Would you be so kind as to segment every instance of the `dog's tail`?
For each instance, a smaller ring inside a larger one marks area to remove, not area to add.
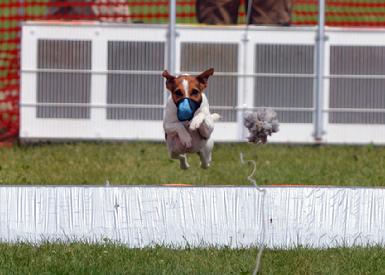
[[[212,115],[211,113],[211,118],[212,118],[214,122],[219,120],[221,117],[219,114],[215,113],[213,113]]]

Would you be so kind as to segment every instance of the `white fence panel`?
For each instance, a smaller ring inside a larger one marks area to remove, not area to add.
[[[167,55],[167,27],[163,25],[125,25],[100,23],[75,25],[68,23],[54,25],[46,23],[26,23],[23,27],[22,47],[21,128],[20,135],[22,139],[47,139],[164,140],[162,125],[163,109],[167,94],[161,74],[166,65]],[[214,139],[220,141],[244,141],[247,135],[242,123],[243,112],[267,106],[274,108],[278,114],[282,129],[271,138],[271,142],[312,143],[314,130],[315,52],[316,30],[311,28],[250,27],[246,34],[244,27],[194,26],[177,26],[176,51],[176,72],[198,73],[212,66],[217,71],[210,81],[206,92],[213,110],[223,115],[214,132]],[[325,45],[325,82],[323,119],[325,132],[323,141],[329,143],[366,143],[385,144],[385,93],[383,89],[385,78],[385,30],[356,30],[326,29],[328,40]]]
[[[328,76],[328,107],[325,111],[327,115],[325,118],[327,133],[325,137],[326,142],[337,143],[348,143],[363,144],[368,143],[385,144],[385,92],[384,88],[385,82],[385,34],[384,30],[362,30],[348,31],[344,29],[332,29],[327,31],[328,38],[327,47],[329,51],[329,55],[326,59],[331,61],[327,72],[324,74]]]
[[[164,84],[160,76],[166,61],[166,28],[139,27],[131,28],[123,26],[95,25],[74,25],[68,24],[52,26],[48,24],[33,24],[23,27],[22,52],[21,123],[20,137],[26,139],[96,139],[119,140],[141,139],[158,140],[163,136],[162,120],[163,112]],[[73,43],[83,43],[88,41],[92,42],[88,48],[79,48]],[[88,67],[83,64],[90,55]]]
[[[204,247],[209,246],[238,248],[258,245],[262,243],[271,248],[291,248],[299,246],[319,248],[348,246],[385,245],[385,189],[381,188],[304,187],[262,187],[267,191],[265,196],[254,187],[167,187],[152,186],[116,187],[98,187],[76,186],[57,187],[51,186],[1,186],[0,191],[0,240],[7,242],[27,242],[39,243],[45,241],[86,241],[103,243],[106,239],[133,247],[160,245],[179,247]]]

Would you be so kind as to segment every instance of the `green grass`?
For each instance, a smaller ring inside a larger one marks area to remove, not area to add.
[[[229,144],[221,143],[214,147],[212,167],[207,170],[199,168],[199,159],[197,155],[188,155],[191,167],[188,171],[180,170],[177,162],[168,158],[166,147],[164,143],[152,143],[136,142],[134,143],[90,143],[52,144],[28,146],[15,146],[11,148],[0,148],[0,184],[104,184],[107,179],[112,184],[164,184],[179,183],[199,185],[248,185],[246,178],[250,171],[250,166],[240,164],[239,153],[244,152],[246,159],[254,159],[257,163],[256,181],[261,185],[282,184],[380,186],[385,186],[385,147],[365,146],[299,146],[277,145]]]
[[[242,249],[232,250],[227,248],[219,250],[214,248],[177,250],[162,247],[139,249],[129,249],[123,246],[110,244],[98,245],[72,243],[74,244],[45,244],[38,246],[23,244],[14,245],[8,244],[0,244],[0,274],[249,274],[253,271],[255,263],[256,249]],[[261,274],[385,274],[385,250],[378,247],[368,248],[339,249],[317,250],[300,248],[295,250],[265,250],[261,264]]]

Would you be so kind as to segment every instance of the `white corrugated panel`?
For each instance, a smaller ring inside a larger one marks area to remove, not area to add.
[[[80,241],[103,242],[107,239],[121,243],[131,247],[141,247],[159,244],[179,247],[218,246],[240,247],[257,245],[264,241],[270,247],[290,248],[301,245],[317,248],[374,244],[384,245],[385,229],[385,189],[377,188],[293,187],[266,187],[266,198],[262,199],[263,194],[252,187],[161,187],[157,186],[115,187],[96,187],[76,186],[56,187],[30,186],[2,186],[0,190],[0,239],[7,242],[27,241],[37,243],[44,241]],[[263,222],[267,230],[263,241]]]

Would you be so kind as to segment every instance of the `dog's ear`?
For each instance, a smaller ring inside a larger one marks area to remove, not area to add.
[[[176,77],[172,75],[166,70],[162,73],[162,75],[165,79],[166,77],[166,88],[171,91],[175,88],[175,82],[174,82]]]
[[[210,68],[203,72],[199,75],[196,78],[200,84],[201,84],[202,88],[203,89],[207,87],[207,83],[208,79],[211,75],[213,75],[214,72],[214,68]]]

